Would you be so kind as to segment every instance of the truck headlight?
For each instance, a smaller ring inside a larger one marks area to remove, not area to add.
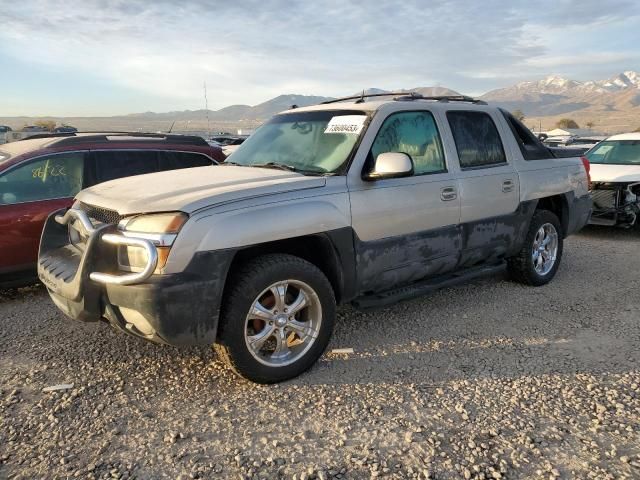
[[[120,221],[118,228],[124,235],[148,240],[155,244],[158,254],[158,261],[155,273],[159,273],[166,263],[173,243],[178,233],[189,217],[183,212],[170,212],[157,214],[148,214],[126,217]],[[148,261],[146,252],[144,248],[129,246],[119,246],[117,251],[118,265],[121,270],[134,272],[142,270]]]
[[[151,214],[126,217],[120,221],[118,228],[123,231],[143,233],[168,234],[177,234],[189,217],[181,212],[171,212],[169,213]]]

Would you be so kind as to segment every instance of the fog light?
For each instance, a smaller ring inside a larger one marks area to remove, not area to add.
[[[119,246],[117,254],[118,258],[118,265],[120,270],[132,272],[141,272],[148,263],[148,256],[146,251],[144,248],[132,246]],[[156,247],[158,255],[158,259],[157,266],[154,273],[160,273],[160,271],[166,264],[170,251],[170,247]]]
[[[156,246],[158,257],[157,267],[153,273],[158,273],[166,265],[171,247],[178,233],[189,217],[184,212],[170,212],[166,213],[134,215],[123,219],[119,222],[118,228],[126,236],[142,238],[151,241]],[[124,271],[137,272],[142,271],[149,261],[145,248],[125,245],[118,247],[117,255],[119,268]]]

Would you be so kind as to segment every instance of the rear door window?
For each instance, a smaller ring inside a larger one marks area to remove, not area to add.
[[[160,170],[170,170],[213,165],[213,161],[208,157],[202,154],[191,152],[167,151],[158,152],[160,165]]]
[[[156,172],[160,170],[159,163],[158,152],[141,150],[137,151],[115,150],[94,151],[93,156],[95,164],[95,174],[94,183],[100,183],[124,177],[132,176]]]
[[[452,111],[447,112],[447,116],[455,142],[461,169],[484,168],[501,165],[507,163],[506,156],[500,136],[495,124],[492,119],[487,113],[478,111]]]
[[[85,152],[66,152],[58,154],[43,156],[12,168],[5,173],[0,175],[0,205],[6,205],[37,201],[67,198],[73,198],[83,187],[84,162]]]

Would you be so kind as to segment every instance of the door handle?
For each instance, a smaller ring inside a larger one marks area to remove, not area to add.
[[[441,200],[444,201],[451,201],[456,199],[457,197],[457,192],[455,188],[456,187],[443,187],[441,191]]]
[[[513,181],[509,179],[510,180],[505,180],[502,184],[502,190],[504,193],[508,193],[513,191],[515,187],[514,183]]]

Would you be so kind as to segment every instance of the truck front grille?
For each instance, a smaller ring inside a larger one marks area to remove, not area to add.
[[[85,211],[91,220],[94,220],[100,223],[107,224],[118,224],[123,217],[116,211],[112,210],[94,206],[78,202],[75,208]]]

